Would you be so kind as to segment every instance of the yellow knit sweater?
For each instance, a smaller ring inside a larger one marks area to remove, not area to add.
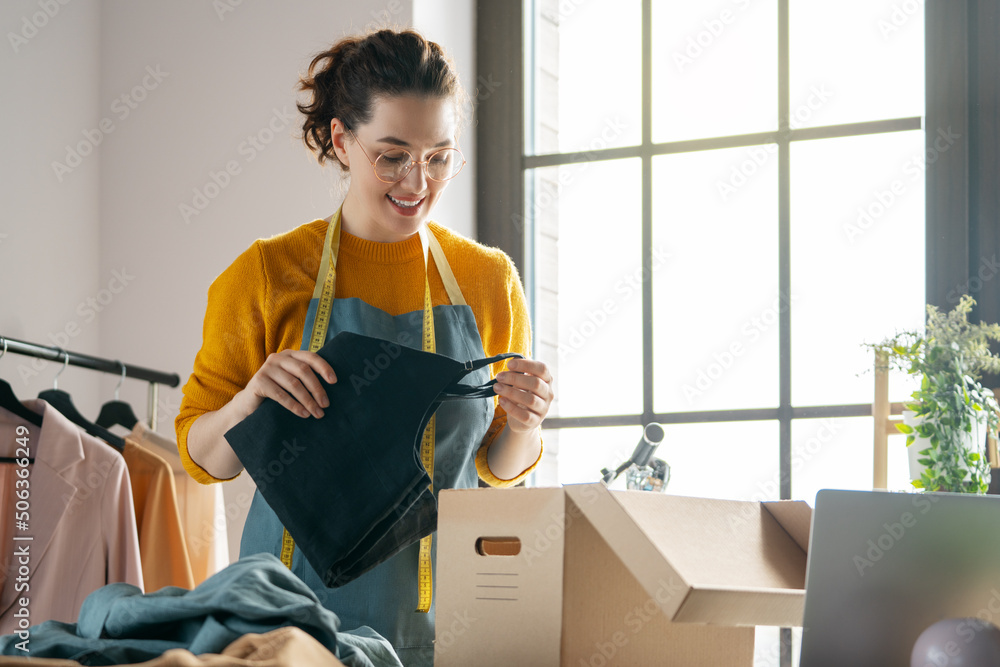
[[[209,287],[202,346],[195,359],[193,371],[183,390],[183,397],[175,425],[180,456],[187,472],[200,483],[220,482],[190,458],[186,438],[192,423],[203,413],[220,409],[244,388],[271,352],[300,348],[307,309],[313,293],[328,222],[318,219],[276,236],[255,241]],[[528,356],[530,349],[530,328],[523,289],[515,266],[505,252],[483,246],[431,221],[427,227],[437,237],[478,326],[486,357],[512,351]],[[423,308],[424,258],[418,234],[398,243],[371,242],[341,230],[335,298],[355,297],[394,316]],[[506,415],[495,399],[495,416],[477,454],[476,464],[480,477],[492,486],[508,486],[518,483],[536,464],[511,481],[494,477],[485,461],[488,447],[506,424]],[[430,261],[429,278],[433,305],[450,303],[435,264]],[[491,376],[504,369],[504,361],[491,365]]]

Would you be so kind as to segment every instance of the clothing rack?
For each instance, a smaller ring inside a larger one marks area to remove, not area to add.
[[[134,365],[125,364],[119,361],[107,359],[15,339],[0,334],[0,350],[4,349],[2,341],[6,341],[6,351],[29,356],[65,363],[120,376],[149,381],[148,402],[149,426],[151,430],[156,430],[157,415],[158,385],[162,384],[172,387],[178,387],[181,378],[175,373],[168,373]]]

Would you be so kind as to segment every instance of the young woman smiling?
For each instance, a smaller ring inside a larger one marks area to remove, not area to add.
[[[421,341],[425,293],[430,292],[437,353],[465,361],[509,352],[530,353],[530,331],[524,293],[516,268],[506,254],[463,237],[428,217],[450,181],[462,172],[465,161],[458,144],[465,96],[453,66],[439,46],[411,30],[383,30],[345,39],[314,58],[299,87],[312,98],[298,107],[304,115],[303,140],[321,165],[331,160],[351,178],[344,202],[332,216],[253,243],[209,287],[203,341],[175,423],[180,451],[189,474],[205,484],[233,479],[243,468],[223,435],[269,397],[304,419],[321,417],[329,402],[317,376],[335,383],[334,370],[308,346],[317,319],[314,294],[323,266],[335,266],[335,291],[327,326],[327,340],[343,330],[382,337],[391,330],[397,341]],[[433,490],[476,487],[479,477],[494,486],[510,486],[522,480],[539,461],[542,448],[539,427],[553,399],[551,375],[543,362],[524,358],[482,369],[476,384],[495,376],[497,400],[457,401],[442,406],[436,414]],[[306,559],[296,552],[288,564],[340,618],[344,630],[367,625],[389,640],[405,665],[433,664],[433,603],[423,612],[418,587],[419,547],[415,543],[343,587],[327,589]],[[279,555],[284,541],[280,524],[258,491],[248,514],[240,555],[264,551]],[[425,250],[424,243],[439,244],[445,266]]]

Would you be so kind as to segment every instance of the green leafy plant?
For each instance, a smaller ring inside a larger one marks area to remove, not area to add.
[[[1000,356],[990,352],[989,341],[1000,341],[1000,324],[969,323],[968,316],[976,302],[968,295],[963,295],[955,309],[945,314],[928,304],[925,332],[905,331],[879,343],[865,345],[884,356],[889,368],[897,369],[921,377],[920,387],[913,392],[906,407],[914,412],[917,425],[898,424],[897,429],[907,435],[906,445],[911,446],[918,436],[929,440],[930,446],[920,451],[919,462],[926,467],[919,480],[913,480],[913,486],[927,490],[985,494],[990,481],[990,467],[980,442],[977,449],[969,449],[963,442],[978,424],[985,423],[988,434],[996,438],[1000,410],[992,391],[983,387],[980,381],[982,372],[1000,373]]]

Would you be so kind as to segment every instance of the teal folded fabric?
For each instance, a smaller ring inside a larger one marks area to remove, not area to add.
[[[117,665],[147,661],[173,648],[184,648],[195,654],[219,653],[243,634],[264,633],[283,626],[296,626],[311,635],[349,667],[393,667],[401,665],[388,641],[367,627],[346,633],[339,631],[339,618],[322,606],[314,593],[272,554],[260,553],[242,558],[206,580],[193,590],[169,586],[147,595],[131,584],[115,583],[99,588],[85,599],[76,624],[48,621],[29,628],[27,639],[17,634],[0,637],[0,655],[70,659],[85,665]]]

